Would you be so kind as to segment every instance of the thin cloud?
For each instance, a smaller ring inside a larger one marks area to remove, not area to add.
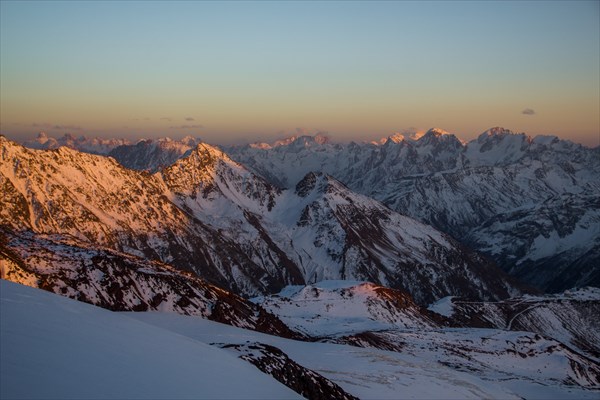
[[[168,117],[163,117],[159,119],[164,120],[165,120],[169,122],[173,121],[172,120],[172,118]]]
[[[188,117],[184,119],[186,120],[184,121],[194,121],[196,120],[192,117]]]
[[[174,129],[199,129],[203,128],[203,125],[197,124],[193,124],[195,125],[186,125],[172,126],[169,128]]]
[[[62,130],[79,131],[83,131],[84,129],[83,127],[74,125],[63,125],[44,123],[32,123],[31,125],[32,127],[45,129],[52,130]]]
[[[521,113],[524,115],[535,115],[535,111],[533,109],[528,108],[524,109]]]
[[[51,129],[54,125],[47,123],[32,123],[31,126],[33,127],[40,128]]]

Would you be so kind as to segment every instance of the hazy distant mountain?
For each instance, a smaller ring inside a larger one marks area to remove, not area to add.
[[[130,141],[126,139],[116,139],[88,138],[82,135],[77,137],[68,133],[58,138],[50,137],[44,132],[40,132],[36,138],[36,139],[25,141],[24,146],[35,149],[55,149],[61,146],[65,146],[83,152],[95,154],[107,154],[113,149],[119,146],[130,144]]]
[[[189,136],[179,140],[174,140],[167,138],[163,138],[155,140],[142,140],[134,144],[124,144],[111,150],[108,155],[116,159],[122,165],[128,168],[139,170],[145,170],[153,173],[171,165],[184,156],[194,148],[202,141],[198,138],[194,138]]]

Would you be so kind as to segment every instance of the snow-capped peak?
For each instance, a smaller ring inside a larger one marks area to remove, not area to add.
[[[407,140],[407,138],[404,134],[400,133],[393,133],[395,134],[389,136],[385,139],[383,139],[378,143],[383,144],[384,144],[389,141],[389,142],[396,143],[400,143],[406,140]]]
[[[330,141],[328,137],[320,134],[317,134],[313,136],[306,135],[298,137],[291,143],[292,146],[297,148],[318,146],[326,144]]]
[[[255,142],[257,143],[252,143],[248,145],[251,148],[259,149],[263,150],[267,150],[272,148],[272,146],[270,144],[262,142]]]
[[[399,143],[407,141],[417,142],[428,138],[435,137],[437,138],[443,136],[455,136],[449,132],[439,128],[434,127],[426,131],[420,130],[416,130],[411,132],[403,133],[397,132],[391,135],[386,138],[380,140],[379,144],[384,144],[388,142],[395,143]]]
[[[430,135],[438,137],[440,136],[447,135],[452,135],[451,133],[440,128],[435,127],[430,129],[422,136]]]
[[[508,129],[502,127],[496,126],[498,127],[493,127],[485,131],[479,135],[478,140],[480,142],[486,140],[487,138],[494,137],[502,137],[511,135],[515,135],[516,133]]]

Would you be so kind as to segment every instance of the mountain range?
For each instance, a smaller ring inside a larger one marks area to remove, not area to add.
[[[465,296],[481,300],[499,299],[522,293],[525,289],[495,266],[450,237],[428,226],[394,212],[377,201],[353,192],[332,177],[322,174],[308,173],[293,189],[281,190],[244,168],[218,149],[202,143],[174,164],[152,175],[125,168],[110,158],[83,153],[64,147],[54,150],[30,150],[0,137],[2,146],[1,185],[5,194],[0,213],[0,223],[16,236],[26,232],[75,238],[89,246],[103,246],[121,252],[167,263],[181,270],[190,271],[214,284],[243,295],[276,293],[286,285],[316,282],[326,279],[364,280],[407,291],[421,304],[425,305],[447,295]]]
[[[15,371],[13,382],[25,380],[24,370],[35,380],[57,379],[60,371],[70,370],[61,354],[39,350],[34,356],[18,343],[29,317],[41,321],[40,329],[60,347],[59,336],[77,343],[78,330],[68,333],[35,312],[36,303],[43,301],[52,320],[69,321],[77,314],[88,326],[97,318],[111,324],[105,342],[139,351],[125,339],[141,333],[138,322],[148,326],[148,342],[159,336],[181,349],[186,338],[192,353],[224,358],[221,366],[232,364],[238,381],[253,379],[234,362],[236,357],[291,389],[306,398],[420,397],[595,398],[600,388],[600,340],[598,336],[600,228],[600,148],[591,149],[553,137],[530,137],[495,127],[468,144],[437,128],[417,137],[393,136],[379,142],[338,144],[321,135],[294,137],[276,142],[217,148],[196,138],[145,140],[132,144],[125,141],[66,136],[56,140],[43,135],[25,147],[0,136],[0,277],[120,313],[114,317],[78,305],[55,300],[2,283],[2,347],[19,349],[2,358],[2,371]],[[106,397],[145,396],[107,375],[116,389]],[[56,364],[54,378],[45,370],[22,366],[39,356]],[[218,393],[219,379],[202,383],[205,393]],[[61,394],[79,398],[86,390],[76,384]],[[135,370],[141,361],[129,352],[123,365]],[[19,384],[3,386],[3,395],[19,393]],[[234,396],[251,398],[254,389]],[[80,365],[76,355],[67,352],[74,365]],[[32,345],[43,349],[34,337]]]
[[[531,137],[523,133],[517,134],[503,128],[492,128],[467,144],[445,131],[433,128],[416,139],[396,134],[379,143],[364,143],[334,144],[315,137],[305,136],[272,145],[231,146],[225,149],[230,156],[275,184],[288,188],[305,171],[315,169],[331,175],[355,191],[380,201],[392,209],[430,225],[458,239],[464,244],[486,254],[507,272],[542,290],[561,291],[575,286],[600,285],[598,272],[600,244],[600,147],[590,148],[552,136]]]
[[[487,256],[505,271],[522,281],[543,291],[558,292],[577,286],[600,285],[600,274],[597,266],[600,262],[600,147],[590,148],[552,136],[533,137],[501,128],[491,128],[470,142],[463,142],[454,135],[438,128],[434,128],[421,135],[411,136],[397,134],[377,142],[333,143],[327,136],[295,136],[269,144],[261,143],[222,147],[226,155],[279,189],[291,189],[309,173],[322,173],[334,178],[351,190],[379,201],[397,212],[434,227]],[[27,143],[28,146],[51,148],[61,143],[77,150],[109,155],[128,168],[155,173],[187,156],[200,141],[189,136],[179,141],[169,139],[145,140],[130,145],[123,140],[77,139],[67,135],[57,140],[41,134],[37,141]],[[109,149],[106,142],[115,145]]]

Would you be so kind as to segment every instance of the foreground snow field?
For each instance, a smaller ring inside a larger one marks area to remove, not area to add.
[[[1,280],[1,364],[1,398],[296,398],[301,397],[237,356],[253,356],[263,344],[276,347],[297,363],[320,374],[341,386],[345,391],[360,398],[395,399],[415,398],[472,399],[487,398],[516,399],[597,399],[600,394],[598,383],[587,376],[598,372],[597,362],[589,363],[588,375],[575,373],[571,364],[586,361],[556,341],[541,338],[532,333],[484,329],[431,329],[389,330],[373,333],[396,346],[396,351],[331,343],[345,338],[331,334],[324,342],[301,342],[250,331],[191,316],[154,312],[116,313],[42,291]],[[322,321],[332,334],[330,321]]]
[[[190,338],[130,318],[125,314],[115,313],[40,290],[1,280],[0,331],[1,335],[0,394],[1,399],[25,398],[82,399],[190,398],[261,399],[302,398],[300,396],[246,362],[225,351]]]
[[[575,385],[564,385],[563,380],[576,379],[569,367],[568,350],[560,349],[553,353],[545,351],[561,346],[557,341],[541,339],[533,333],[513,332],[491,329],[452,329],[397,331],[380,332],[389,342],[396,343],[400,351],[390,351],[329,343],[301,342],[272,336],[228,326],[201,319],[173,314],[155,313],[128,313],[134,318],[207,343],[224,344],[264,343],[279,348],[296,362],[320,374],[341,386],[345,391],[362,399],[478,399],[485,398],[508,399],[598,399],[600,388],[597,383],[585,388]],[[329,328],[328,320],[323,323]]]

